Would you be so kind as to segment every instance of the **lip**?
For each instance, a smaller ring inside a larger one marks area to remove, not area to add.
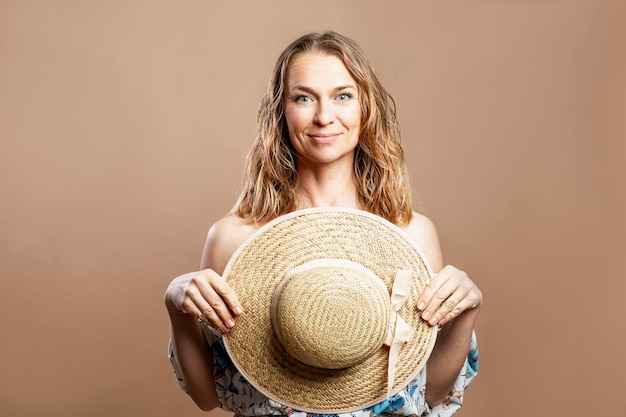
[[[320,144],[324,144],[332,142],[335,138],[339,136],[339,134],[335,133],[320,133],[316,134],[309,134],[309,135],[313,140],[315,142]]]

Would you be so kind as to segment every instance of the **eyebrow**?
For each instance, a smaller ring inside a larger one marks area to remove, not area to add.
[[[312,94],[316,93],[315,92],[315,90],[309,87],[301,85],[295,85],[289,89],[292,90],[299,90]],[[336,93],[337,92],[344,90],[351,89],[356,90],[356,86],[354,85],[341,85],[343,86],[338,86],[333,88],[332,91]]]

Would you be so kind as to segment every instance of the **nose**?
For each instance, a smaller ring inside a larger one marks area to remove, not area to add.
[[[318,101],[318,104],[314,119],[314,123],[321,125],[327,125],[333,123],[335,119],[335,115],[334,110],[332,104],[325,100]]]

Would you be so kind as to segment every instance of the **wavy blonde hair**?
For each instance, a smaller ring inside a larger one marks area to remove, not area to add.
[[[295,151],[289,139],[283,113],[283,99],[285,79],[291,60],[299,54],[310,52],[328,54],[340,59],[356,82],[362,115],[362,124],[358,144],[355,151],[354,166],[359,201],[363,209],[378,215],[396,224],[404,225],[409,223],[413,215],[411,193],[403,150],[400,143],[400,132],[393,99],[379,81],[371,65],[356,42],[335,32],[330,31],[322,33],[310,33],[299,38],[289,45],[279,57],[258,111],[258,132],[246,159],[246,170],[241,194],[231,212],[253,222],[265,222],[296,209],[298,197],[296,190],[298,182]]]

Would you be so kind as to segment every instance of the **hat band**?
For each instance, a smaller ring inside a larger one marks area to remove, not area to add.
[[[388,363],[388,396],[391,396],[393,388],[396,366],[400,350],[404,343],[410,340],[414,331],[398,313],[401,308],[409,297],[412,281],[412,270],[398,270],[392,287],[390,321],[387,337],[384,343],[390,347]]]

